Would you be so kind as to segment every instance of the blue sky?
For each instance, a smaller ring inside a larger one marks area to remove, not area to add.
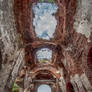
[[[51,90],[50,86],[44,84],[44,85],[39,86],[38,91],[36,92],[51,92]]]
[[[48,48],[43,48],[39,50],[36,52],[36,53],[38,60],[39,61],[40,61],[45,58],[46,59],[51,60],[52,56],[52,50],[51,50]]]
[[[59,7],[55,4],[49,3],[36,3],[38,4],[33,6],[33,10],[35,15],[35,18],[33,20],[33,25],[35,26],[35,30],[36,36],[43,39],[50,40],[50,38],[53,38],[53,35],[55,31],[57,23],[57,21],[54,15],[52,14],[55,14],[57,12],[58,8]]]

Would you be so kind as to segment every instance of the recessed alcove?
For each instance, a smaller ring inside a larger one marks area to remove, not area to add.
[[[32,9],[33,9],[34,16],[33,20],[33,24],[35,31],[36,37],[41,38],[39,39],[51,40],[49,39],[54,38],[54,34],[56,29],[57,23],[57,19],[56,21],[55,15],[58,9],[58,6],[54,3],[48,3],[44,2],[42,3],[38,3],[34,5]]]

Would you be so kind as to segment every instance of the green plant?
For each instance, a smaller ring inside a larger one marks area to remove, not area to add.
[[[40,0],[40,2],[43,2],[43,0]]]
[[[48,60],[44,58],[44,59],[41,60],[40,63],[47,63],[48,61]]]
[[[54,0],[48,0],[49,3],[54,3],[56,1]],[[41,4],[44,0],[40,0]]]
[[[54,0],[47,0],[51,3],[54,3],[56,1]]]
[[[19,87],[15,82],[12,89],[12,92],[19,92]]]

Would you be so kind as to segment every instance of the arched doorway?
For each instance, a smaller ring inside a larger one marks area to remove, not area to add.
[[[37,92],[51,92],[51,87],[49,85],[43,84],[39,86]]]

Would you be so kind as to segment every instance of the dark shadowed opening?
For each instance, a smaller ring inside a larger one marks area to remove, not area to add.
[[[92,70],[92,47],[89,51],[88,56],[88,62],[87,63],[89,68]]]
[[[75,92],[73,86],[69,81],[67,84],[67,92]]]

